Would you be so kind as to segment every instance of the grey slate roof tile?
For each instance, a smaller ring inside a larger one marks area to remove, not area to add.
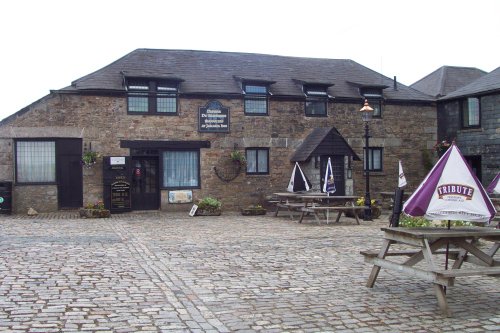
[[[63,91],[103,90],[110,91],[124,91],[123,74],[130,76],[149,76],[157,78],[178,78],[183,80],[179,88],[181,93],[194,94],[241,94],[240,84],[235,77],[276,82],[269,87],[274,96],[303,97],[302,87],[297,81],[333,83],[328,89],[329,95],[339,98],[361,98],[358,89],[347,81],[371,85],[389,86],[383,92],[385,98],[391,100],[406,100],[428,102],[433,100],[430,96],[399,83],[396,91],[393,87],[393,80],[355,62],[347,59],[323,59],[244,53],[180,50],[137,49],[103,68],[74,81],[71,86],[61,89]]]
[[[479,69],[470,67],[443,66],[411,85],[410,87],[437,98],[444,96],[478,79],[488,73]]]
[[[498,68],[474,81],[469,84],[458,89],[440,99],[440,100],[444,100],[463,97],[467,96],[476,95],[493,92],[500,92],[500,66]]]

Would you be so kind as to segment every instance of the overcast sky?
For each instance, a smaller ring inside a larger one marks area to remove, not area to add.
[[[409,85],[444,65],[474,67],[488,72],[500,66],[500,0],[345,0],[341,1],[299,0],[162,0],[84,0],[80,1],[60,0],[16,0],[0,2],[0,25],[2,48],[0,52],[1,94],[0,119],[7,117],[46,95],[49,91],[70,85],[72,81],[101,68],[138,48],[209,50],[259,53],[292,56],[340,59],[351,59],[391,78],[396,75],[399,82]]]

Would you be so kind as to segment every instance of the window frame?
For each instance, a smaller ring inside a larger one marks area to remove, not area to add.
[[[369,104],[374,110],[372,116],[374,118],[382,118],[383,110],[383,93],[382,89],[378,88],[368,87],[364,87],[366,88],[360,88],[360,94],[367,100]]]
[[[127,113],[131,115],[151,115],[174,116],[178,116],[178,110],[179,82],[168,80],[137,78],[131,78],[126,81],[127,99]],[[130,108],[131,105],[130,100],[131,97],[139,97],[146,98],[147,111],[131,111]],[[159,111],[160,98],[175,99],[175,112],[165,112]]]
[[[268,147],[249,147],[245,149],[245,157],[247,162],[246,173],[248,175],[268,175],[270,174],[269,151],[270,151]],[[257,171],[253,172],[248,171],[249,162],[248,153],[250,151],[255,151],[256,153],[255,158],[256,156],[255,166],[256,164],[256,170]],[[259,151],[265,151],[266,153],[266,171],[259,171]]]
[[[368,160],[368,167],[369,167],[368,171],[373,172],[382,172],[383,170],[383,147],[369,147],[367,153],[366,148],[363,148],[364,152],[364,156],[365,156],[363,164],[363,171],[366,172],[367,170],[367,166],[366,164]],[[373,166],[373,162],[374,152],[377,152],[375,151],[380,152],[380,168],[376,168]],[[366,158],[368,153],[368,159]]]
[[[201,189],[201,154],[200,149],[159,149],[160,171],[159,169],[160,175],[160,182],[159,187],[161,191],[161,189],[168,190],[172,190],[195,189]],[[191,186],[166,186],[165,181],[165,172],[164,157],[164,153],[169,152],[174,152],[172,151],[179,152],[196,152],[197,156],[197,163],[198,167],[197,174],[197,185]]]
[[[471,96],[461,100],[460,103],[460,115],[461,129],[476,129],[481,127],[481,101],[480,97],[475,97]],[[468,120],[468,125],[465,124],[466,117],[465,116],[465,112],[469,113],[469,100],[476,100],[477,102],[477,115],[478,120],[477,124],[470,125],[470,119],[469,115],[467,118]]]
[[[249,82],[251,81],[242,83],[242,88],[244,96],[244,114],[248,116],[269,116],[269,85],[257,82]],[[247,112],[247,101],[265,101],[265,112]],[[265,89],[265,93],[247,91],[247,87],[260,87]]]
[[[56,185],[58,180],[57,177],[57,140],[48,138],[46,139],[35,139],[14,139],[14,150],[15,172],[15,183],[18,185]],[[18,175],[19,177],[18,166],[18,142],[52,142],[54,145],[54,170],[53,181],[20,181]]]
[[[306,95],[306,99],[304,103],[304,113],[306,117],[328,117],[328,97],[327,86],[311,85],[304,85],[303,88],[304,94]],[[308,103],[323,104],[324,109],[324,113],[320,114],[316,114],[308,113]]]

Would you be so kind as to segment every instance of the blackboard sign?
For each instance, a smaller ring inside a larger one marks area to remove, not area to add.
[[[131,209],[131,202],[130,183],[122,181],[118,181],[111,184],[111,210]]]
[[[217,101],[213,100],[208,103],[205,107],[199,107],[199,132],[229,132],[229,108],[223,107],[221,103]]]

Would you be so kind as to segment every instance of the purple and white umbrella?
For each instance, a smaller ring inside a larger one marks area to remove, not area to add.
[[[423,216],[430,220],[456,220],[480,222],[490,222],[496,211],[484,188],[472,171],[459,150],[457,146],[453,144],[440,159],[419,186],[410,198],[406,202],[403,207],[404,213],[410,216]]]
[[[296,163],[293,170],[287,189],[288,192],[292,192],[309,191],[312,187],[311,183],[307,177],[305,175],[301,169],[297,161]]]
[[[332,194],[336,192],[336,188],[332,169],[331,159],[329,156],[327,164],[324,178],[323,191],[324,192],[328,195]]]
[[[500,194],[500,171],[493,180],[488,186],[487,189],[487,193],[496,194]]]

